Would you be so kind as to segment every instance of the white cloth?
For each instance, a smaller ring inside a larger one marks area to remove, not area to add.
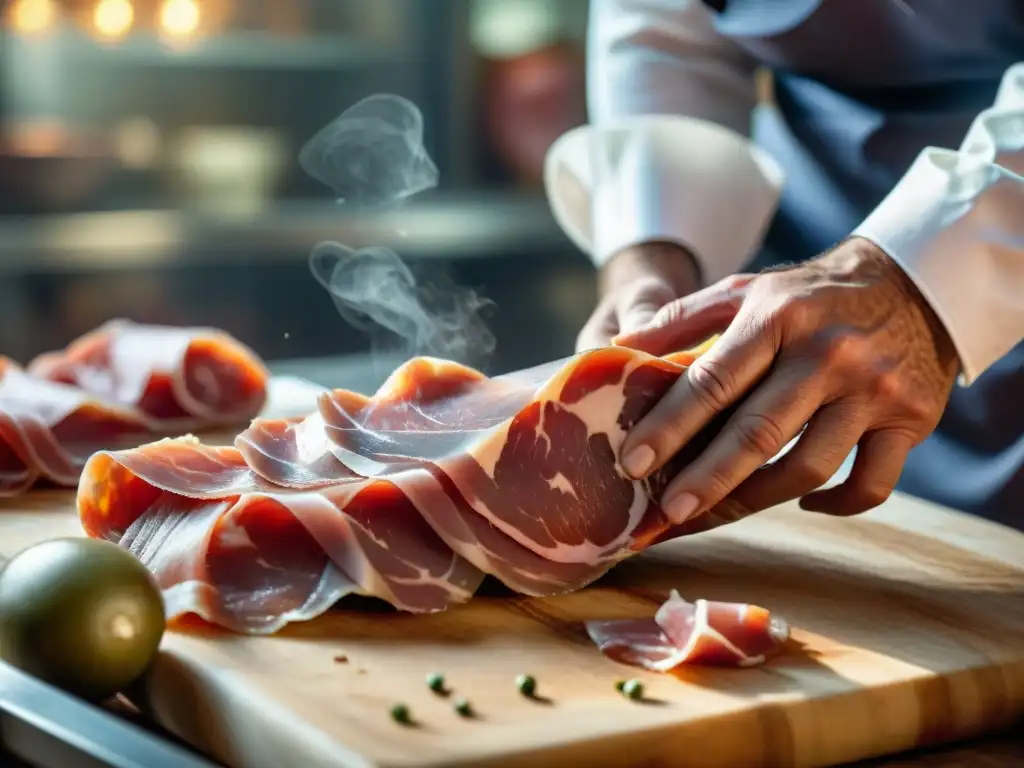
[[[553,144],[546,159],[545,185],[555,218],[568,235],[599,266],[625,247],[652,240],[672,240],[692,250],[707,283],[739,270],[760,247],[784,182],[782,168],[747,138],[755,102],[754,62],[737,46],[714,30],[710,14],[699,2],[683,0],[594,0],[591,5],[588,74],[590,124],[570,131]],[[979,115],[958,151],[927,147],[882,204],[852,233],[874,241],[910,276],[946,327],[961,359],[961,384],[967,385],[1024,338],[1024,66],[1023,62],[1007,70],[994,105]]]

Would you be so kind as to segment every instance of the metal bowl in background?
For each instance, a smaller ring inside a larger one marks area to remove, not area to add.
[[[183,130],[171,150],[167,168],[171,177],[171,186],[183,208],[211,212],[221,216],[244,217],[258,214],[271,204],[281,184],[290,159],[286,143],[276,130],[267,128],[216,126],[194,126]]]

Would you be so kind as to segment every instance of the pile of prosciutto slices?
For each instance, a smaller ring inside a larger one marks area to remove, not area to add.
[[[74,487],[89,456],[99,449],[135,446],[163,435],[244,424],[261,411],[267,396],[268,374],[259,358],[234,338],[214,329],[141,325],[117,319],[82,337],[62,351],[41,355],[24,369],[8,358],[0,357],[0,498],[18,497],[38,483]]]
[[[661,471],[641,482],[628,476],[616,460],[625,434],[664,394],[702,350],[659,358],[613,346],[494,378],[450,361],[418,357],[399,367],[372,398],[344,390],[324,391],[314,412],[301,419],[254,419],[267,400],[268,376],[262,362],[239,342],[218,330],[145,326],[117,320],[78,340],[61,352],[42,355],[25,369],[0,358],[0,496],[15,497],[37,484],[78,485],[77,506],[86,534],[120,543],[150,569],[163,592],[169,619],[193,615],[243,634],[271,634],[291,622],[312,619],[350,593],[376,597],[405,612],[439,612],[470,599],[488,574],[523,595],[551,596],[581,589],[633,554],[661,541],[724,523],[707,514],[683,523],[669,519],[657,502],[668,480],[708,443],[717,426],[713,424]],[[588,623],[591,638],[612,659],[664,671],[682,663],[749,665],[761,662],[788,639],[788,626],[757,606],[700,601],[691,604],[674,593],[650,619]],[[184,433],[247,423],[232,446],[212,446]]]
[[[372,398],[341,389],[322,393],[316,411],[301,419],[257,419],[227,447],[210,446],[191,436],[162,440],[127,450],[100,450],[85,465],[78,491],[78,509],[87,534],[119,542],[151,569],[164,593],[170,618],[192,614],[241,633],[265,634],[321,614],[347,594],[378,597],[403,612],[439,612],[470,599],[487,574],[523,595],[548,596],[582,589],[624,559],[662,540],[712,527],[719,522],[706,515],[681,525],[668,518],[657,502],[667,481],[708,442],[714,430],[694,441],[663,470],[642,482],[628,477],[616,459],[627,430],[651,408],[695,358],[695,351],[661,358],[611,346],[538,367],[492,378],[450,361],[417,357],[398,368]],[[687,601],[674,594],[651,621],[593,622],[588,627],[596,643],[611,657],[659,670],[691,659],[737,665],[757,664],[788,637],[786,625],[753,606]]]

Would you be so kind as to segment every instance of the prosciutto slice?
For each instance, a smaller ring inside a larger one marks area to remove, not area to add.
[[[724,523],[706,515],[686,523],[669,519],[656,501],[669,478],[714,435],[713,424],[664,470],[642,482],[631,479],[616,459],[626,431],[653,406],[694,359],[692,352],[660,358],[621,348],[603,348],[543,366],[493,378],[449,361],[418,357],[397,369],[372,398],[340,389],[322,394],[317,411],[300,420],[255,420],[230,448],[209,449],[194,439],[166,440],[133,450],[97,453],[86,466],[78,495],[79,513],[89,535],[120,542],[151,568],[165,591],[171,616],[190,612],[243,632],[271,632],[291,621],[312,618],[341,596],[353,592],[378,597],[405,611],[438,611],[469,598],[487,573],[521,593],[550,596],[582,588],[625,558],[663,539]]]
[[[593,621],[587,623],[587,632],[600,649],[613,660],[661,672],[667,672],[681,665],[701,665],[750,667],[764,663],[788,641],[790,632],[787,623],[760,607],[746,604],[709,601],[700,599],[692,603],[685,600],[674,589],[669,598],[659,609],[653,619]]]
[[[644,481],[633,481],[618,464],[617,453],[628,429],[648,411],[695,358],[691,352],[660,359],[624,348],[604,348],[554,363],[492,379],[456,363],[419,357],[398,369],[372,398],[339,389],[321,397],[319,411],[298,425],[255,421],[235,442],[251,467],[272,483],[296,487],[328,483],[343,475],[385,478],[403,491],[441,538],[462,557],[516,591],[533,595],[551,595],[578,589],[596,579],[622,559],[666,537],[707,526],[708,520],[691,522],[685,529],[667,517],[656,501],[667,481],[709,441],[713,427],[696,439],[663,470]]]
[[[250,469],[237,448],[205,446],[193,437],[159,441],[130,451],[97,453],[87,464],[79,486],[78,507],[87,535],[117,542],[138,557],[155,575],[172,619],[191,613],[241,633],[272,633],[290,622],[316,617],[343,596],[355,593],[381,598],[408,612],[434,612],[470,598],[484,576],[452,551],[433,532],[404,494],[388,481],[351,476],[315,490],[290,489],[271,484]]]
[[[139,409],[168,432],[244,423],[259,413],[266,401],[268,373],[260,360],[252,351],[224,332],[205,328],[183,328],[138,324],[123,320],[115,320],[78,339],[62,351],[41,355],[28,366],[29,373],[39,377],[76,386],[93,396]]]
[[[38,379],[29,375],[11,360],[0,357],[0,498],[20,495],[42,479],[62,486],[74,486],[88,457],[100,447],[135,445],[151,436],[151,426],[147,419],[134,410],[103,402],[74,387]]]

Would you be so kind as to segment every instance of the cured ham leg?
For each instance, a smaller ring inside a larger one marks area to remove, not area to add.
[[[274,632],[290,622],[309,619],[321,614],[344,595],[355,593],[383,598],[399,609],[414,612],[434,612],[470,598],[483,576],[437,538],[405,496],[388,481],[350,477],[317,490],[288,489],[268,483],[250,469],[237,449],[208,447],[191,438],[159,441],[130,451],[96,453],[85,466],[78,494],[78,509],[87,535],[117,542],[133,553],[153,572],[164,594],[170,619],[192,613],[233,630],[252,634]]]
[[[64,384],[42,381],[28,375],[12,361],[0,357],[0,497],[11,497],[21,494],[42,478],[61,486],[74,486],[88,457],[99,448],[137,444],[151,434],[149,421],[134,411],[98,401],[81,390]]]
[[[262,363],[254,353],[226,333],[207,328],[180,328],[138,324],[117,319],[78,339],[62,351],[41,355],[28,366],[31,375],[77,386],[96,397],[137,408],[169,431],[183,431],[220,425],[245,423],[260,412],[266,400],[268,374]]]
[[[747,667],[762,664],[789,640],[789,625],[758,606],[702,600],[690,603],[673,590],[670,597],[659,609],[653,619],[593,621],[587,623],[587,631],[600,650],[614,660],[661,672],[667,672],[681,665],[703,665]]]

